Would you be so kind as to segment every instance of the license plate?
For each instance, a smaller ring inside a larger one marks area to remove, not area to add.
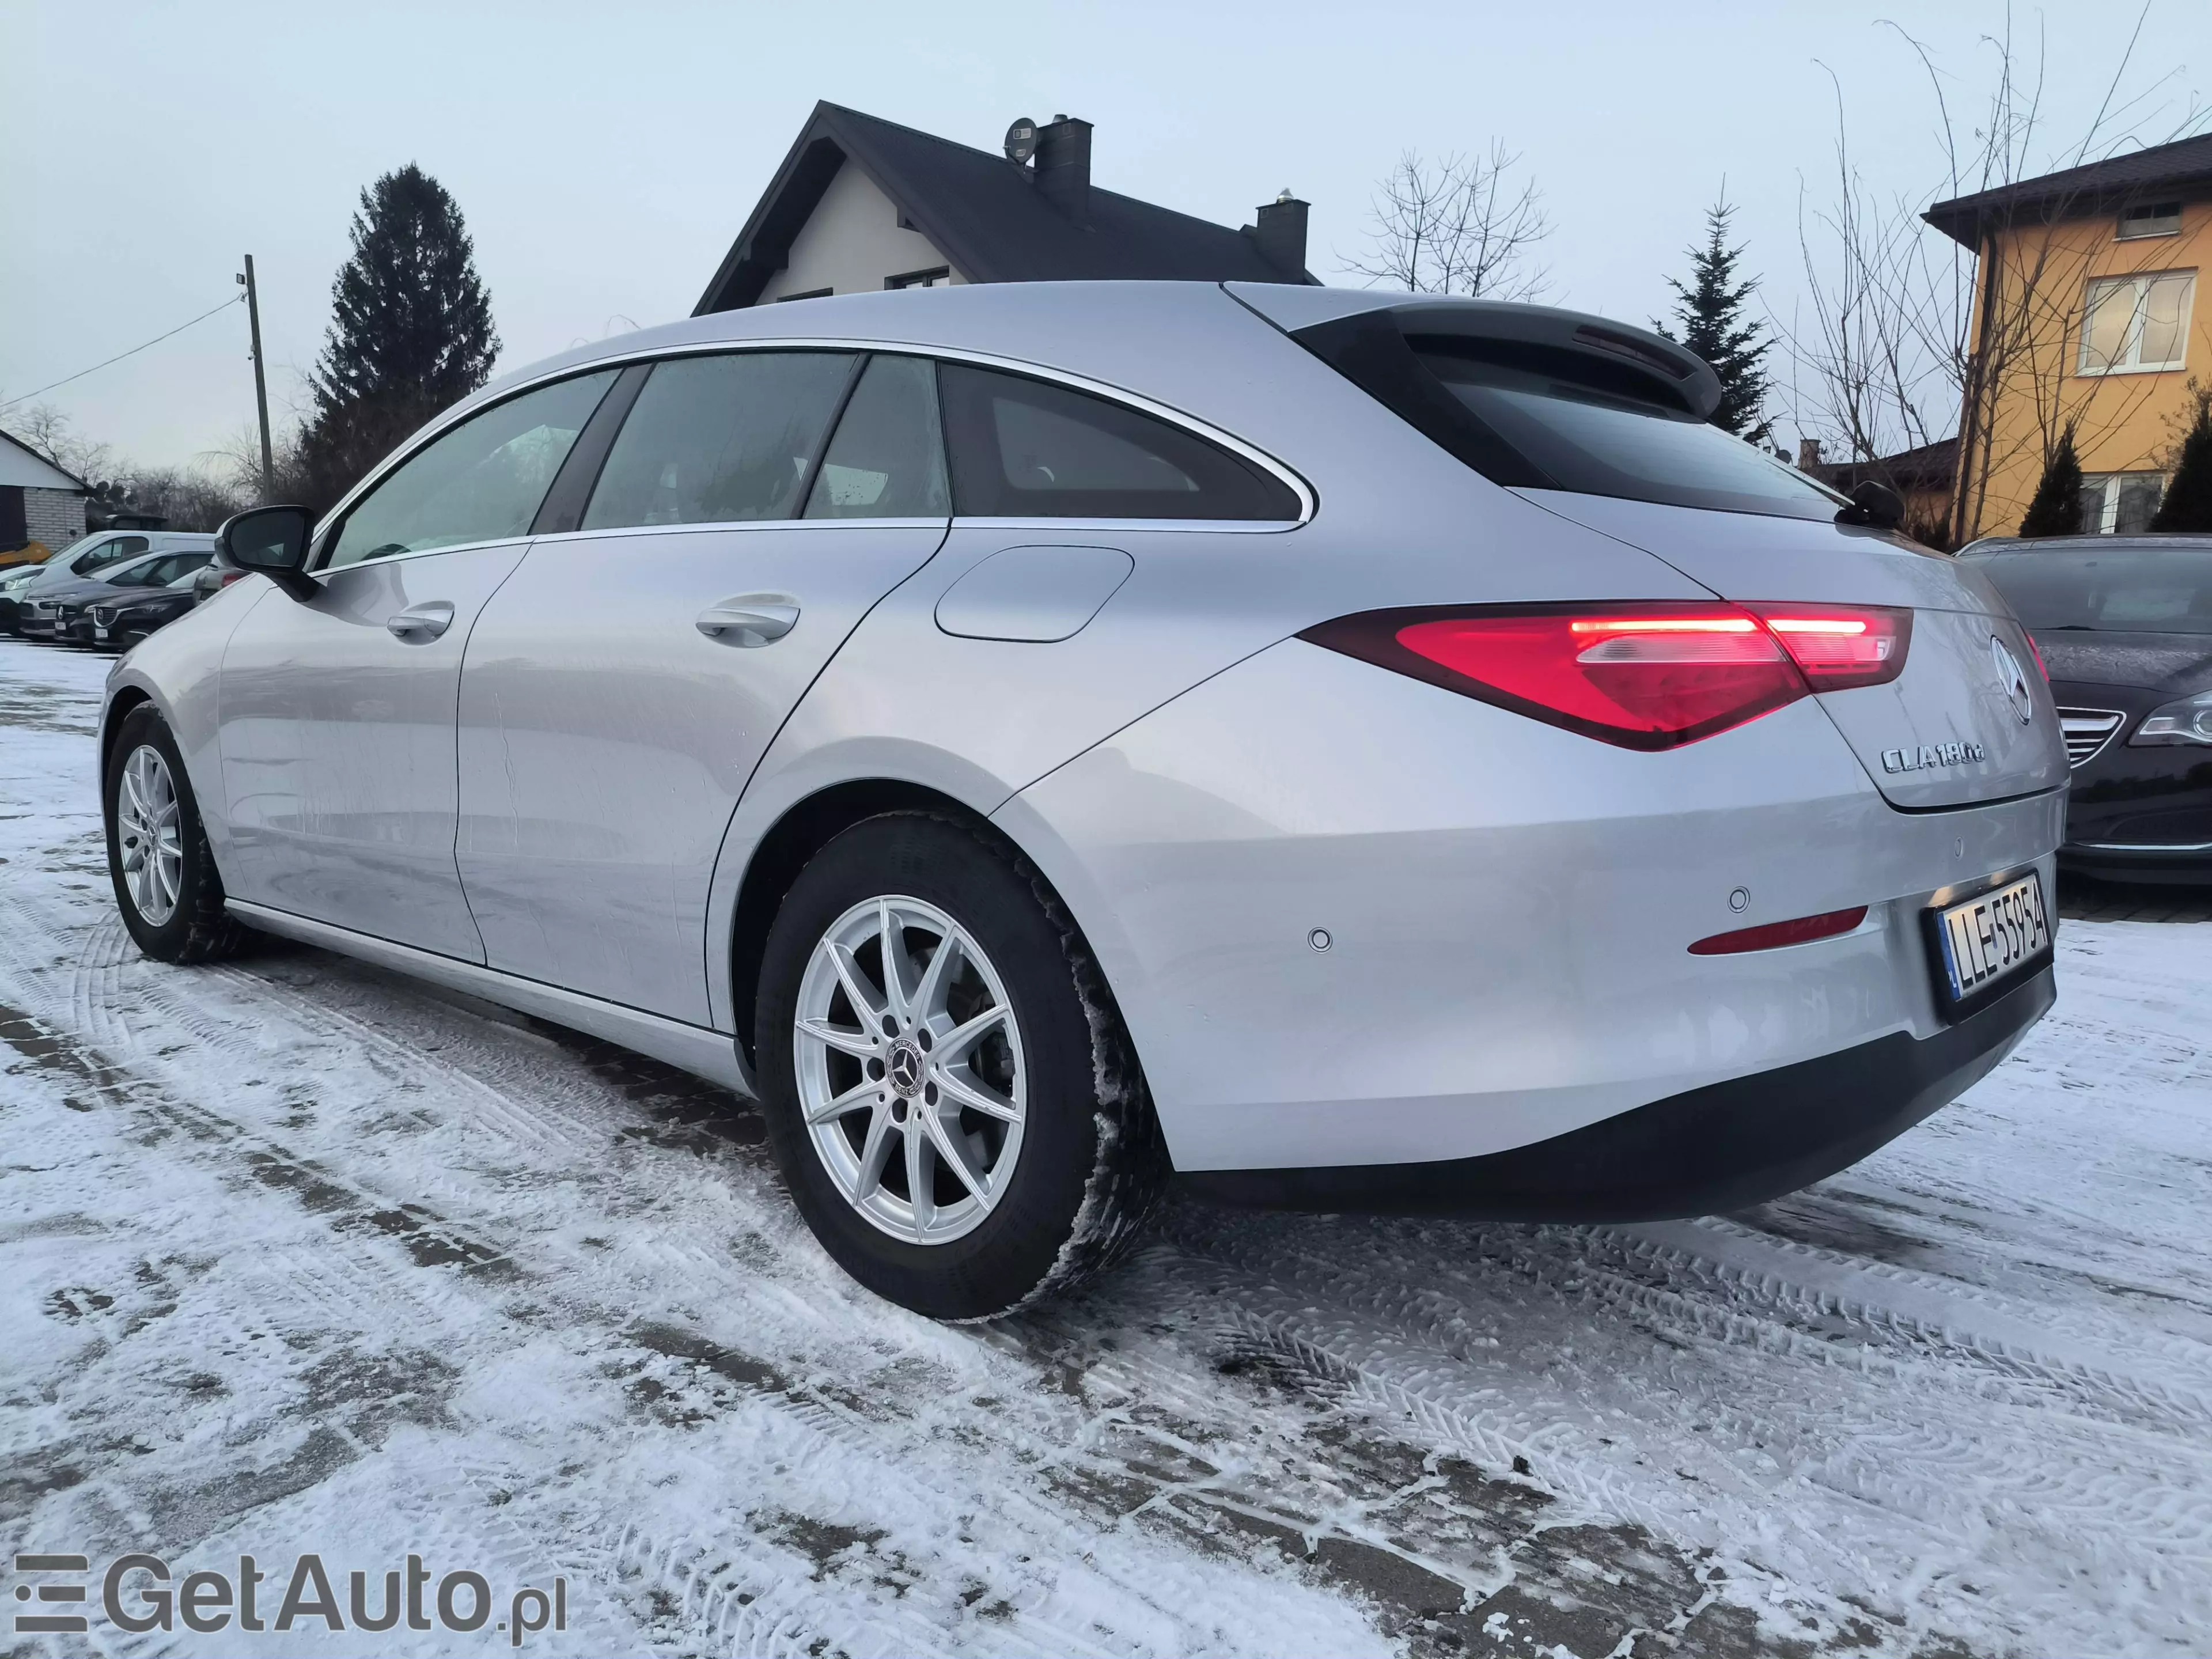
[[[94,629],[96,641],[105,642],[109,639],[110,630],[106,626],[95,624]]]
[[[2008,980],[2051,955],[2053,942],[2039,872],[1934,912],[1935,944],[1953,1008],[1982,1000]]]

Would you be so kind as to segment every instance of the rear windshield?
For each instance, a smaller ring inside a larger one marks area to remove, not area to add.
[[[1676,361],[1589,324],[1557,340],[1520,317],[1492,331],[1458,331],[1424,305],[1402,316],[1392,311],[1363,313],[1297,330],[1293,338],[1458,459],[1501,486],[1580,493],[1700,508],[1832,521],[1848,501],[1778,458],[1700,419]]]
[[[2028,551],[1970,556],[1966,561],[1987,574],[2031,629],[2057,631],[2069,629],[2212,635],[2212,551],[2193,549]]]
[[[1681,506],[1832,520],[1844,500],[1794,467],[1691,414],[1534,371],[1471,358],[1416,338],[1415,357],[1473,415],[1558,489]]]

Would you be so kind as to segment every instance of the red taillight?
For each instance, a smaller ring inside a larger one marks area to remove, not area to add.
[[[1911,613],[1883,608],[1668,602],[1629,605],[1428,608],[1364,612],[1308,629],[1300,637],[1461,693],[1621,746],[1652,751],[1692,743],[1758,718],[1808,694],[1882,683],[1902,672]]]
[[[1729,932],[1698,940],[1688,947],[1691,953],[1703,955],[1732,954],[1767,950],[1841,935],[1856,929],[1864,920],[1869,908],[1859,907]]]
[[[1812,690],[1820,692],[1882,684],[1894,679],[1902,672],[1911,635],[1911,612],[1908,610],[1879,607],[1756,604],[1746,607],[1765,623],[1804,674]]]
[[[225,588],[251,573],[244,570],[224,570],[220,574],[219,588]]]

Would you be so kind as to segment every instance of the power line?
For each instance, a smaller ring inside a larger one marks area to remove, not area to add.
[[[11,408],[144,350],[216,314],[231,304],[243,302],[243,294],[228,299],[208,311],[149,340],[76,373],[0,404],[0,410]]]

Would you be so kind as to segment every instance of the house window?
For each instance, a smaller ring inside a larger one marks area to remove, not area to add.
[[[2193,303],[2194,271],[2162,273],[2101,279],[2090,284],[2079,363],[2081,374],[2174,370],[2185,368],[2187,333]]]
[[[2181,204],[2177,201],[2132,206],[2124,210],[2118,217],[2116,240],[2129,240],[2179,234],[2180,228]]]
[[[2161,501],[2166,480],[2161,472],[2134,472],[2085,476],[2081,497],[2083,534],[2139,534],[2148,530]]]
[[[884,285],[887,289],[934,287],[949,284],[951,272],[949,267],[940,266],[934,268],[892,276],[887,278]]]

